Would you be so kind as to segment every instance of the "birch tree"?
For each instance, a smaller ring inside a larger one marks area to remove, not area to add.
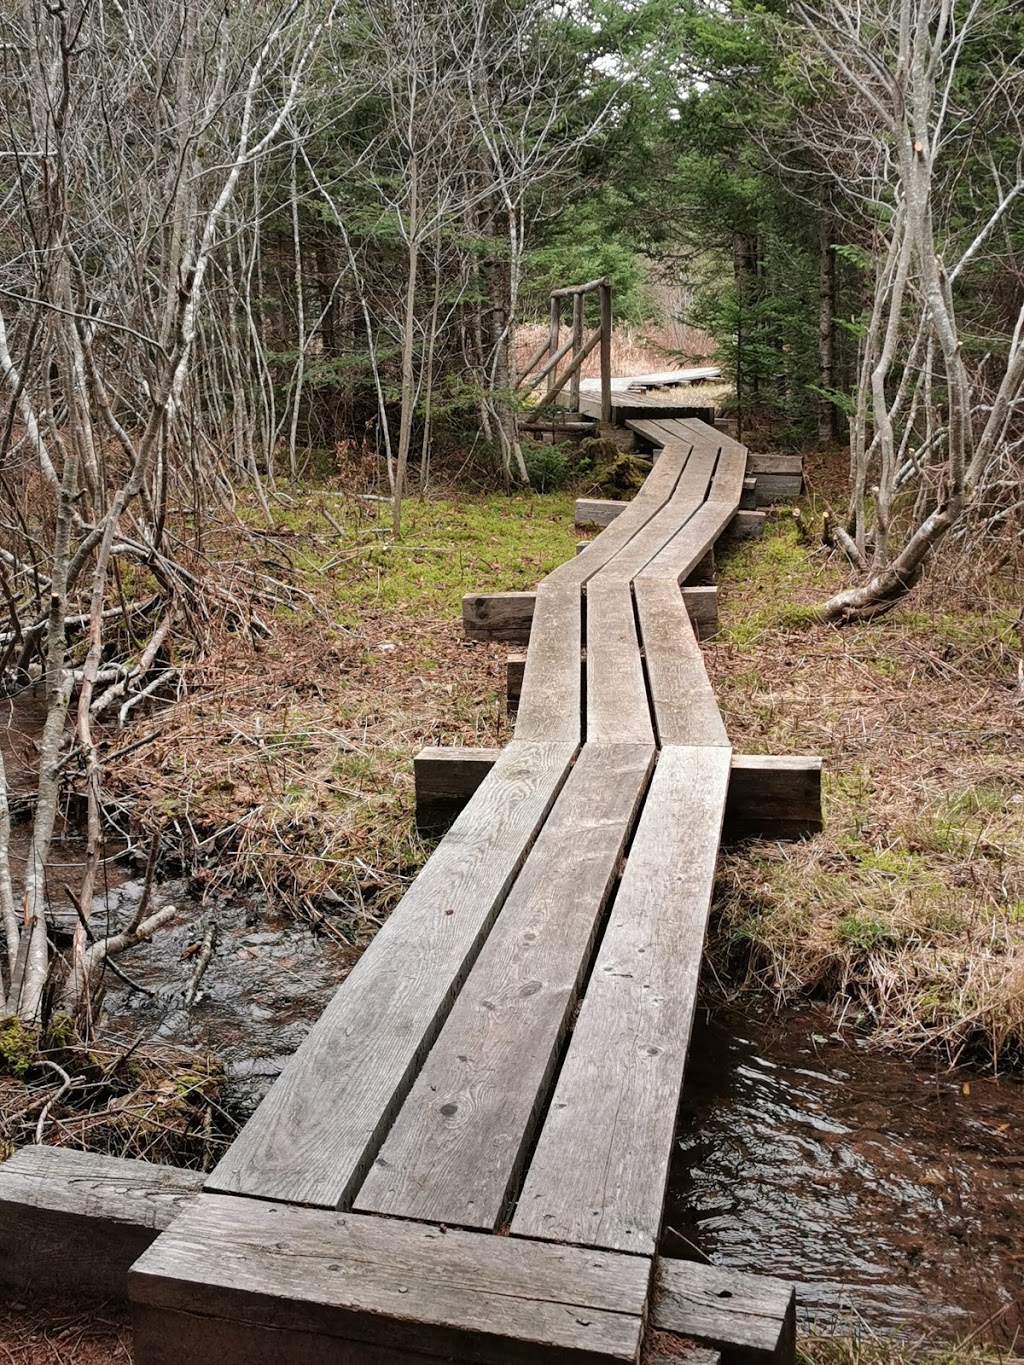
[[[104,940],[95,938],[89,919],[101,848],[101,768],[93,725],[109,707],[143,696],[158,680],[180,602],[198,594],[198,580],[167,539],[168,509],[175,491],[214,495],[219,471],[213,442],[196,442],[207,397],[203,329],[207,291],[241,186],[279,140],[304,92],[308,69],[333,27],[335,8],[294,0],[265,11],[204,0],[153,7],[138,0],[76,0],[59,6],[28,0],[0,16],[3,183],[0,187],[0,373],[6,404],[0,449],[4,471],[0,511],[8,620],[3,668],[8,686],[41,681],[47,704],[29,861],[20,889],[10,876],[10,806],[0,772],[0,905],[7,965],[0,977],[0,1010],[38,1028],[53,960],[46,929],[46,871],[62,784],[75,764],[82,772],[87,805],[88,853],[65,1005],[82,1011],[106,959],[153,934],[172,912],[165,906]],[[113,567],[131,561],[146,589],[141,599],[108,601]]]
[[[871,303],[863,326],[851,440],[850,555],[864,580],[836,595],[822,607],[825,620],[841,621],[885,612],[914,586],[949,532],[962,521],[1020,423],[1024,378],[1024,304],[1001,335],[999,315],[992,315],[983,349],[964,329],[964,294],[1013,227],[1019,231],[1024,200],[1024,69],[1019,58],[1019,17],[1011,6],[971,0],[870,0],[856,5],[830,0],[826,4],[798,3],[795,11],[807,37],[797,47],[803,77],[814,98],[801,107],[802,139],[860,208],[872,275]]]

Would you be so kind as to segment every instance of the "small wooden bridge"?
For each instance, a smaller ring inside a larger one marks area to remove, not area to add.
[[[746,448],[703,421],[679,417],[630,423],[656,460],[642,489],[578,555],[543,580],[524,615],[529,636],[513,742],[475,764],[466,751],[420,756],[418,782],[465,808],[214,1172],[175,1180],[146,1164],[29,1149],[0,1169],[0,1276],[45,1281],[38,1241],[104,1248],[107,1290],[122,1291],[126,1269],[135,1318],[137,1365],[254,1362],[624,1362],[670,1360],[785,1361],[793,1354],[793,1307],[790,1286],[658,1257],[659,1231],[719,844],[736,766],[681,587],[729,530],[752,490]],[[756,822],[757,791],[778,819],[779,777],[815,778],[814,762],[748,767],[736,819]]]

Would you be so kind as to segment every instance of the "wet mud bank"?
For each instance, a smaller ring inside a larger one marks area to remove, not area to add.
[[[975,1332],[980,1340],[1008,1344],[1024,1330],[1024,1086],[1019,1076],[990,1077],[941,1070],[871,1050],[854,1033],[838,1038],[827,1015],[814,1008],[791,1009],[777,1014],[746,1007],[704,1007],[698,1012],[680,1115],[663,1239],[665,1253],[796,1281],[802,1323],[814,1330],[961,1339]]]

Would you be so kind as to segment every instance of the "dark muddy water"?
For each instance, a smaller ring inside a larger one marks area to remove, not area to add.
[[[853,1036],[837,1041],[823,1013],[805,1008],[770,1016],[730,1008],[701,1012],[696,1025],[665,1224],[664,1249],[675,1256],[705,1257],[716,1264],[796,1280],[801,1316],[826,1330],[854,1323],[881,1334],[932,1332],[951,1339],[979,1330],[981,1338],[1007,1343],[1023,1330],[1024,1287],[1024,1084],[1014,1077],[995,1079],[931,1070],[868,1050]]]

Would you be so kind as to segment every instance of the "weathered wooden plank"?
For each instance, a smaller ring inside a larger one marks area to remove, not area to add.
[[[680,747],[663,749],[569,1046],[512,1223],[512,1234],[652,1255],[656,1247],[677,1109],[690,1033],[729,773],[730,749]]]
[[[682,601],[698,640],[703,640],[715,634],[718,629],[718,588],[712,584],[703,586],[683,586],[682,591]]]
[[[447,1012],[568,772],[577,745],[511,743],[402,900],[370,944],[282,1074],[207,1181],[209,1189],[334,1208],[350,1199],[439,1031]]]
[[[716,409],[713,404],[685,405],[676,400],[640,393],[612,393],[612,421],[618,426],[633,418],[647,418],[689,416],[709,422],[714,420]],[[580,411],[588,416],[600,417],[600,405],[593,397],[583,394],[580,403]]]
[[[589,583],[587,597],[587,693],[586,732],[588,743],[609,744],[618,742],[654,745],[654,734],[641,657],[631,589],[628,579],[623,582],[606,579],[602,573]]]
[[[702,745],[727,746],[729,741],[679,589],[672,578],[646,578],[642,576],[635,581],[634,590],[657,734],[660,745]]]
[[[709,545],[713,544],[726,530],[737,515],[754,516],[763,514],[733,512],[735,504],[707,502],[685,523],[677,535],[652,560],[639,577],[668,577],[678,584],[687,578],[703,558]]]
[[[481,784],[501,754],[501,748],[474,749],[460,746],[433,746],[423,750],[413,758],[416,825],[422,831],[441,828],[450,823]]]
[[[587,743],[567,781],[416,1082],[354,1203],[357,1211],[383,1213],[465,1227],[496,1228],[501,1221],[520,1173],[590,958],[593,940],[654,761],[653,742],[643,746]]]
[[[747,473],[756,476],[768,475],[796,477],[803,477],[803,458],[798,454],[765,454],[749,451],[747,458]]]
[[[795,1295],[793,1286],[783,1281],[690,1262],[658,1258],[651,1317],[654,1328],[672,1331],[719,1348],[724,1365],[790,1365],[795,1357]]]
[[[462,601],[462,617],[465,638],[473,640],[492,640],[525,643],[529,638],[535,606],[536,593],[529,592],[481,593],[466,594]]]
[[[819,756],[733,755],[723,839],[734,840],[749,837],[792,839],[813,835],[823,829],[821,774],[822,762]]]
[[[576,500],[574,514],[574,521],[577,526],[589,526],[606,527],[630,505],[627,501],[589,498],[581,498]]]
[[[799,497],[803,490],[803,481],[800,475],[785,475],[757,474],[756,479],[756,506],[761,507],[769,506],[779,501]]]
[[[758,505],[758,479],[754,477],[745,477],[743,481],[740,503],[740,509],[755,509]]]
[[[144,1255],[130,1273],[130,1290],[145,1325],[143,1348],[136,1365],[184,1359],[228,1365],[247,1359],[225,1324],[239,1323],[243,1350],[251,1327],[282,1333],[283,1361],[382,1359],[362,1348],[381,1348],[389,1365],[402,1352],[498,1365],[572,1361],[585,1365],[636,1361],[650,1276],[648,1260],[538,1244],[403,1221],[203,1194]],[[185,1314],[192,1314],[193,1355],[165,1355],[158,1327],[180,1327]],[[308,1356],[294,1355],[306,1335]]]
[[[580,586],[570,581],[563,585],[545,580],[538,591],[514,734],[518,740],[580,743],[582,728],[582,598]]]
[[[26,1288],[124,1299],[127,1295],[127,1273],[130,1266],[199,1193],[205,1180],[203,1173],[68,1149],[34,1146],[22,1149],[0,1166],[0,1283]]]

